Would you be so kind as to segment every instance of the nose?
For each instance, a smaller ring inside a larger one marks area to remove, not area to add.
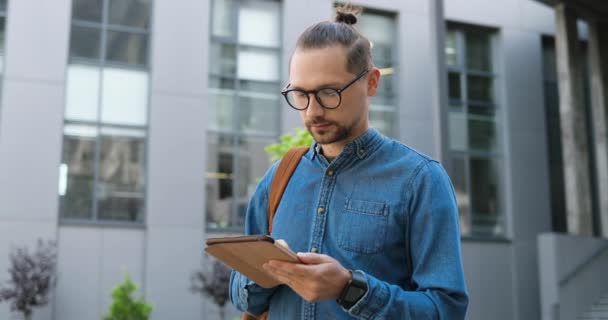
[[[305,110],[308,118],[312,119],[316,118],[321,117],[324,115],[325,109],[319,103],[316,98],[314,93],[310,93],[309,98],[309,105],[307,109]]]

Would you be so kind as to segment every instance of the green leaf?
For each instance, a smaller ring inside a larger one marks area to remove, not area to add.
[[[270,157],[270,160],[273,162],[277,161],[285,155],[289,149],[296,147],[305,146],[309,146],[313,143],[313,139],[307,130],[300,128],[295,128],[293,132],[281,136],[278,143],[272,144],[265,147],[264,149]]]
[[[104,320],[148,320],[153,308],[151,305],[146,303],[142,298],[136,299],[133,296],[137,289],[136,284],[130,279],[129,275],[125,272],[125,280],[119,285],[112,290],[112,295],[113,301],[109,308],[109,312],[104,318]]]

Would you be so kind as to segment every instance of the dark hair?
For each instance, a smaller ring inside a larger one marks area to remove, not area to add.
[[[323,21],[309,27],[300,35],[296,45],[296,49],[317,49],[324,48],[336,45],[341,45],[347,49],[347,63],[346,68],[350,73],[357,74],[373,66],[371,54],[371,42],[357,30],[353,26],[357,21],[357,16],[361,13],[361,9],[353,6],[349,4],[336,7],[336,15],[333,21]]]

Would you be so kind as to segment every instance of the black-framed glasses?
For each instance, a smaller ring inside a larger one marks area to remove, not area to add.
[[[369,69],[367,69],[357,75],[355,79],[350,82],[340,89],[330,88],[322,88],[308,91],[299,89],[288,89],[291,84],[288,84],[286,88],[281,93],[289,105],[296,110],[303,110],[307,109],[310,103],[310,94],[313,93],[317,102],[324,108],[329,109],[334,109],[341,105],[341,93],[369,72]]]

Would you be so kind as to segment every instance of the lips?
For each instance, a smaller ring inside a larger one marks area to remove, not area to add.
[[[315,124],[312,124],[311,127],[317,129],[323,129],[327,128],[332,124],[328,123],[319,123]]]

